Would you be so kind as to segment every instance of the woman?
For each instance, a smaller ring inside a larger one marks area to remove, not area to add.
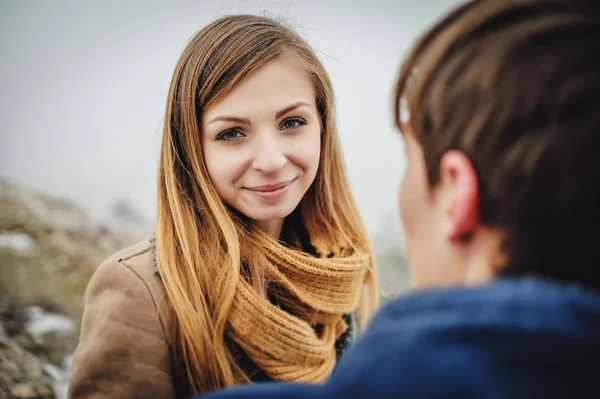
[[[355,319],[365,319],[377,304],[371,245],[349,188],[335,126],[332,86],[324,68],[308,45],[292,30],[273,20],[256,16],[227,16],[205,27],[188,43],[175,70],[168,98],[158,182],[158,206],[156,238],[118,253],[99,267],[88,287],[80,341],[74,359],[70,398],[159,398],[184,397],[238,384],[264,380],[318,382],[327,378],[351,337]]]

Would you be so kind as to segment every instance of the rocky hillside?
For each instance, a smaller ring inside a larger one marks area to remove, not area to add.
[[[103,223],[96,222],[82,207],[64,199],[54,198],[0,180],[0,398],[62,398],[66,395],[71,355],[76,345],[82,309],[82,297],[89,278],[99,263],[111,253],[139,240],[141,231],[150,231],[135,211],[122,201],[114,207],[113,218]]]

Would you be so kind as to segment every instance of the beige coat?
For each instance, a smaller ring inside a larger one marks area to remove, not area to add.
[[[142,398],[164,399],[176,397],[172,378],[167,335],[168,331],[167,318],[168,310],[166,292],[159,277],[154,273],[152,243],[146,241],[115,254],[103,263],[94,274],[87,289],[79,344],[74,355],[72,379],[69,388],[69,399],[101,399]]]

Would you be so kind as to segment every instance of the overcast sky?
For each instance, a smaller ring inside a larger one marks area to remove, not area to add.
[[[78,201],[100,219],[115,200],[125,197],[150,219],[154,219],[156,175],[167,91],[176,62],[188,39],[203,26],[222,15],[237,13],[260,13],[285,18],[315,48],[332,78],[337,102],[339,132],[353,189],[370,231],[376,233],[385,219],[397,225],[397,192],[404,168],[403,144],[392,124],[392,88],[401,60],[419,33],[459,1],[452,0],[331,1],[327,0],[233,1],[120,1],[0,0],[0,176],[25,186]]]

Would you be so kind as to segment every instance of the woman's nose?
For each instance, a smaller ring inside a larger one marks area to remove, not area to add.
[[[260,171],[266,174],[275,174],[287,164],[287,158],[283,151],[282,152],[281,144],[278,139],[277,135],[279,132],[275,133],[271,133],[260,135],[255,150],[254,158],[252,164],[253,169]]]

